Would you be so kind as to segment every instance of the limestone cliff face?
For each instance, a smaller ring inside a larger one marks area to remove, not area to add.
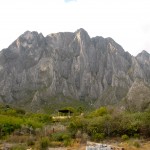
[[[54,101],[54,96],[57,100],[58,96],[66,97],[72,101],[71,99],[75,99],[81,101],[85,101],[92,105],[98,106],[108,104],[113,104],[119,102],[122,98],[126,96],[136,79],[140,79],[149,84],[150,80],[150,55],[141,53],[136,57],[131,56],[129,53],[124,51],[123,48],[112,39],[108,38],[98,37],[90,38],[87,32],[83,29],[80,29],[73,33],[68,32],[51,34],[45,37],[43,35],[36,32],[26,32],[22,35],[7,48],[0,52],[0,101],[15,103],[22,103],[27,102],[38,107],[42,104]]]

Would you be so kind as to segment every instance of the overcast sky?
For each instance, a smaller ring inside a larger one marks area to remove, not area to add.
[[[0,50],[7,47],[16,39],[27,30],[32,31],[36,31],[41,32],[45,36],[51,33],[68,31],[73,32],[80,28],[83,28],[89,33],[90,37],[99,36],[107,37],[111,37],[124,48],[125,51],[129,51],[132,55],[136,55],[143,50],[147,50],[150,54],[150,0],[1,0],[0,3]]]

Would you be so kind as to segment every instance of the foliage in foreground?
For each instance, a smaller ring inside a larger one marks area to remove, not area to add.
[[[80,113],[84,111],[81,108],[74,111],[74,115],[69,119],[63,120],[59,120],[58,125],[61,124],[64,128],[62,130],[59,126],[57,127],[57,122],[53,122],[52,118],[46,114],[39,114],[27,113],[23,110],[19,110],[8,107],[0,107],[0,137],[6,137],[6,135],[11,134],[12,138],[14,140],[9,139],[15,143],[25,143],[26,146],[22,145],[14,146],[14,149],[18,149],[21,147],[31,146],[35,147],[38,145],[40,149],[45,149],[48,147],[63,146],[67,146],[71,145],[71,144],[74,139],[78,140],[80,138],[81,142],[85,142],[88,140],[96,141],[98,142],[103,140],[108,137],[120,137],[122,141],[128,141],[130,137],[136,138],[143,137],[150,137],[150,111],[141,112],[137,112],[117,111],[116,109],[112,109],[104,107],[100,107],[99,109],[86,113]],[[22,139],[20,135],[12,134],[19,130],[26,130],[27,128],[29,134],[23,134]],[[137,141],[134,144],[135,147],[139,147],[140,145]],[[74,109],[69,107],[69,109]],[[48,124],[51,123],[51,125]],[[55,128],[55,130],[52,129]],[[29,139],[30,136],[30,141]]]
[[[52,118],[47,114],[25,114],[25,111],[20,109],[14,109],[7,106],[1,106],[0,109],[0,138],[6,135],[10,134],[17,129],[20,129],[25,126],[30,129],[42,128],[43,126],[52,121]]]
[[[125,112],[120,112],[115,110],[111,111],[106,108],[102,107],[97,110],[88,114],[89,115],[77,117],[72,118],[72,121],[70,122],[69,129],[72,134],[73,137],[80,131],[82,134],[85,133],[93,140],[97,141],[98,140],[102,140],[106,137],[112,137],[116,136],[117,137],[122,137],[123,140],[127,140],[129,136],[130,137],[137,137],[141,136],[146,137],[150,137],[150,112],[140,112],[134,113],[123,111]]]

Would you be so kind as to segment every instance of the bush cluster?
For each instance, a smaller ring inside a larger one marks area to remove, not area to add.
[[[123,111],[125,112],[109,111],[107,108],[103,107],[99,109],[98,110],[94,111],[83,117],[84,116],[76,117],[72,118],[72,120],[69,126],[69,129],[72,134],[73,138],[80,130],[81,134],[83,133],[87,133],[89,137],[93,140],[97,141],[98,140],[102,140],[106,137],[111,137],[118,136],[122,137],[123,140],[127,140],[130,137],[134,137],[138,138],[139,136],[150,137],[150,113],[148,112],[139,112],[135,113],[129,112]]]
[[[4,106],[2,107],[1,105],[0,110],[0,138],[6,135],[10,134],[17,129],[21,129],[24,126],[28,127],[29,133],[37,128],[41,128],[48,123],[52,121],[52,118],[47,114],[26,114],[24,110],[20,109],[16,109]]]
[[[56,141],[63,142],[65,146],[67,146],[71,144],[71,134],[67,132],[56,132],[58,133],[54,133],[52,136],[52,141]]]

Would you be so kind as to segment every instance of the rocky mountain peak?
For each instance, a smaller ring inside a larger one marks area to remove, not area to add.
[[[150,54],[146,51],[144,50],[136,56],[136,58],[141,64],[145,63],[149,63],[150,65]]]
[[[132,85],[137,78],[140,78],[141,82],[146,82],[148,86],[150,82],[150,60],[147,53],[143,52],[136,57],[131,56],[130,54],[124,51],[124,49],[111,38],[95,37],[91,38],[85,30],[81,28],[74,33],[68,32],[53,33],[45,37],[40,33],[33,31],[34,32],[27,31],[16,40],[6,49],[0,53],[0,101],[5,102],[17,103],[19,106],[28,103],[28,105],[32,106],[32,109],[41,107],[43,105],[53,106],[54,104],[59,103],[64,104],[64,101],[68,103],[74,103],[73,99],[79,102],[85,102],[93,106],[97,106],[111,104],[115,104],[121,101],[126,96]]]
[[[149,57],[150,55],[147,51],[144,50],[135,57]]]
[[[38,37],[40,38],[44,38],[43,34],[41,33],[39,33],[35,31],[28,31],[24,32],[21,36],[20,35],[18,39],[23,40],[32,41]]]
[[[88,34],[86,30],[82,28],[80,28],[76,30],[75,33]]]
[[[83,40],[88,40],[86,41],[90,40],[90,36],[88,35],[87,31],[82,28],[81,28],[79,29],[78,29],[75,33],[78,38],[78,39]]]

